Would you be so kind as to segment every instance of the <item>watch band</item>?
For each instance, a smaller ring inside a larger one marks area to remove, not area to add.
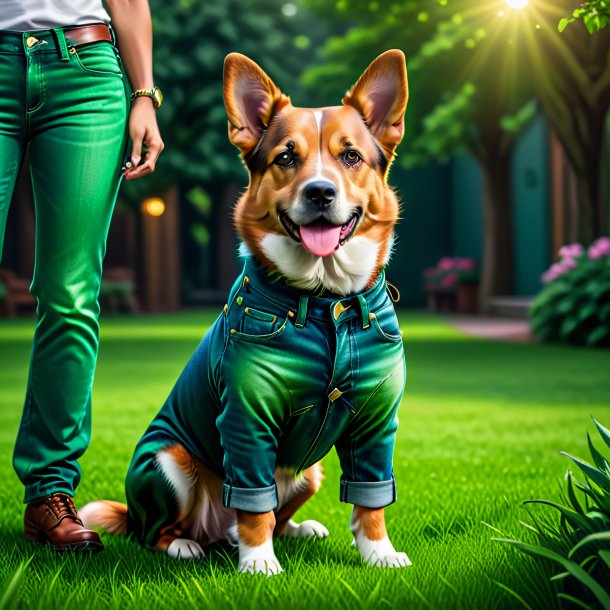
[[[139,89],[132,92],[131,97],[131,101],[135,100],[138,97],[148,97],[152,99],[155,109],[159,109],[161,107],[163,100],[163,96],[160,89],[157,87],[150,89]]]

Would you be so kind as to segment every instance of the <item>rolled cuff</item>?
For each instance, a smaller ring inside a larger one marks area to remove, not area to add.
[[[270,512],[275,509],[278,505],[277,489],[275,484],[267,487],[257,488],[239,488],[225,483],[223,486],[223,505],[227,507],[244,510],[249,512],[258,513]]]
[[[395,478],[393,476],[391,480],[376,482],[355,482],[342,479],[340,489],[340,501],[347,503],[354,504],[370,508],[381,508],[389,505],[395,502],[397,498]]]

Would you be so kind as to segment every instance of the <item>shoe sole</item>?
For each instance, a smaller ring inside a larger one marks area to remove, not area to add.
[[[25,535],[25,540],[37,542],[43,545],[47,545],[54,551],[60,553],[70,552],[79,553],[86,553],[95,554],[105,549],[101,542],[91,541],[85,541],[62,545],[52,544],[47,538],[43,531],[37,530],[33,527],[26,524]]]

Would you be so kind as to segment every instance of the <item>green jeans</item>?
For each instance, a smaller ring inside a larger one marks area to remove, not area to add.
[[[0,255],[11,194],[25,148],[29,145],[36,218],[36,247],[34,275],[31,290],[37,301],[37,319],[25,403],[13,459],[14,468],[25,487],[25,502],[57,492],[73,495],[81,475],[77,460],[89,445],[91,425],[91,391],[99,340],[98,298],[107,233],[120,181],[126,137],[127,98],[125,84],[115,47],[106,41],[75,48],[61,29],[23,33],[0,31]]]

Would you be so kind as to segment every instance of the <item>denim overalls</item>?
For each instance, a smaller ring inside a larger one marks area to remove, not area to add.
[[[383,273],[372,288],[358,295],[343,298],[308,296],[269,275],[251,256],[246,258],[244,269],[231,290],[228,303],[191,358],[167,400],[138,445],[128,473],[127,490],[131,531],[151,545],[173,510],[162,497],[173,493],[157,470],[154,457],[166,445],[181,443],[224,481],[223,500],[225,506],[260,513],[277,508],[277,493],[274,478],[275,467],[289,467],[299,472],[323,458],[336,445],[342,469],[340,500],[378,509],[397,500],[392,461],[398,419],[397,411],[405,386],[405,364],[401,333]]]

